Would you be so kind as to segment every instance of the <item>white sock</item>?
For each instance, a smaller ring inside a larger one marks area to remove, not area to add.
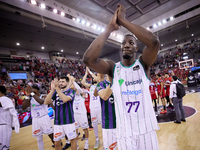
[[[83,130],[83,134],[85,134],[85,132]]]
[[[39,150],[44,150],[43,136],[43,135],[37,137],[38,146]]]
[[[68,140],[65,141],[67,142],[65,143],[70,144],[70,141]]]
[[[98,137],[98,122],[97,121],[93,123],[93,130],[94,128],[95,137],[99,138]]]
[[[85,141],[85,145],[88,144],[88,138],[86,138]]]
[[[99,140],[97,136],[96,139],[97,142]]]

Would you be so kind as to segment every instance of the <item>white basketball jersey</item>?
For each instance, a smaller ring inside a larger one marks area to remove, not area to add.
[[[80,94],[76,94],[73,102],[73,108],[74,114],[86,114],[85,99],[86,98],[83,98]]]
[[[89,90],[90,96],[90,109],[98,107],[101,107],[100,100],[99,96],[95,97],[94,94],[94,90],[95,92],[96,85],[91,85],[90,88],[90,92]]]
[[[1,124],[12,126],[12,116],[9,110],[10,109],[3,109],[3,107],[0,107],[0,125],[3,125]],[[1,99],[6,99],[8,101],[12,101],[12,100],[5,96],[2,96]]]
[[[150,82],[146,75],[145,71],[140,61],[136,59],[135,63],[130,66],[125,66],[120,62],[116,63],[113,72],[114,70],[114,75],[113,79],[112,88],[115,99],[116,122],[117,124],[117,136],[120,137],[131,137],[131,136],[144,134],[153,130],[158,129],[159,129],[158,125],[153,108],[152,103],[152,102],[149,90],[149,84]]]
[[[47,105],[41,104],[43,105],[39,104],[32,96],[31,101],[31,115],[33,118],[40,117],[44,116],[48,114],[48,110]],[[40,97],[41,99],[41,96]]]

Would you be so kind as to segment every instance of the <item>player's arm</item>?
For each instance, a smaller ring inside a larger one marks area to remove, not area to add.
[[[50,103],[50,107],[54,108],[53,109],[54,111],[55,109],[55,107],[53,105],[53,103]]]
[[[103,89],[98,92],[98,94],[103,100],[107,101],[108,99],[111,95],[113,93],[110,87],[110,85],[105,88],[107,89]]]
[[[61,100],[65,103],[71,100],[71,97],[66,95],[60,90],[59,85],[58,78],[57,80],[55,77],[54,82],[55,89],[57,93]]]
[[[92,84],[86,83],[86,79],[88,74],[88,70],[86,66],[86,69],[85,74],[81,82],[81,84],[87,88],[89,88],[91,85]]]
[[[98,93],[97,89],[95,87],[94,94],[95,97],[99,96]]]
[[[87,66],[97,72],[103,74],[108,74],[112,77],[113,72],[112,71],[114,66],[114,62],[112,61],[105,61],[99,58],[103,47],[104,46],[106,41],[110,35],[114,30],[118,30],[119,29],[119,25],[117,23],[117,16],[118,8],[115,12],[113,17],[110,22],[105,29],[105,31],[103,32],[94,40],[86,51],[83,57],[83,61],[86,65]]]
[[[161,90],[160,95],[162,95],[163,90],[164,86],[163,82],[159,83],[161,84]]]
[[[45,99],[44,104],[47,105],[52,103],[52,98],[55,90],[54,81],[52,81],[51,84],[51,89],[49,93]]]
[[[65,103],[71,100],[71,97],[66,95],[61,91],[59,87],[58,88],[57,86],[56,91],[61,100]]]
[[[70,74],[67,74],[67,76],[69,79],[69,84],[67,85],[67,89],[69,89],[72,85],[73,84],[70,78],[71,77]]]
[[[32,95],[29,93],[32,93],[32,87],[29,85],[27,85],[26,90],[26,95],[28,96]],[[45,102],[41,99],[36,95],[33,96],[33,97],[39,104],[43,104]]]
[[[121,5],[118,5],[118,7],[119,9],[117,18],[120,25],[121,25],[127,29],[137,37],[145,46],[144,50],[143,51],[142,56],[140,59],[142,63],[145,66],[146,72],[152,64],[153,64],[156,59],[160,44],[159,40],[158,39],[153,33],[142,27],[133,23],[131,23],[125,19],[125,7]]]
[[[93,73],[92,73],[88,67],[85,68],[89,70],[88,71],[93,78],[94,79],[97,81],[98,81],[98,77]]]

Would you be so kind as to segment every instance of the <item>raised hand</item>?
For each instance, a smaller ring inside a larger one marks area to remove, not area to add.
[[[53,79],[51,82],[51,90],[53,90],[54,92],[55,88],[54,81]]]
[[[25,90],[27,96],[30,96],[30,93],[33,91],[31,86],[29,85],[28,84]]]
[[[126,10],[124,6],[120,4],[118,4],[117,8],[118,6],[117,20],[120,25],[121,25],[121,23],[124,19],[125,21],[125,14]]]
[[[111,29],[112,31],[120,29],[119,28],[119,24],[117,22],[118,18],[117,17],[119,9],[118,7],[114,14],[109,24],[108,25]]]
[[[54,84],[55,88],[58,88],[59,87],[59,83],[57,78],[54,78]]]

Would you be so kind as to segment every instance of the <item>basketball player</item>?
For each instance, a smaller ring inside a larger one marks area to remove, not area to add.
[[[54,145],[53,136],[53,129],[51,121],[48,115],[48,110],[47,105],[44,105],[44,100],[42,99],[42,95],[40,95],[39,90],[39,88],[37,84],[33,84],[32,87],[29,85],[27,85],[26,90],[26,96],[24,102],[23,100],[22,109],[24,110],[30,106],[31,108],[32,126],[32,131],[33,137],[35,137],[37,138],[38,146],[39,150],[44,150],[43,135],[44,134],[48,135]]]
[[[149,31],[142,27],[130,22],[125,19],[125,9],[122,5],[118,5],[118,8],[115,12],[113,17],[103,33],[102,33],[94,40],[85,53],[83,59],[84,63],[89,67],[95,71],[102,74],[108,74],[112,82],[112,89],[115,100],[115,105],[116,121],[117,127],[116,129],[118,150],[144,150],[142,149],[154,150],[159,148],[155,129],[159,129],[153,108],[153,107],[149,90],[149,83],[150,67],[156,59],[159,48],[160,43],[156,36]],[[124,27],[134,34],[140,41],[146,45],[141,56],[138,61],[135,59],[136,53],[138,49],[136,39],[133,35],[125,35],[121,46],[121,50],[123,57],[122,62],[115,63],[112,61],[105,61],[99,58],[103,47],[106,41],[112,32],[119,29],[119,25]]]
[[[170,78],[168,73],[165,73],[165,80],[166,92],[166,96],[165,97],[167,101],[168,104],[169,102],[168,109],[174,110],[174,107],[171,103],[169,97],[170,91],[170,87],[172,80],[171,76]]]
[[[14,106],[12,100],[7,97],[6,96],[6,88],[4,86],[0,86],[0,150],[8,150],[10,147],[10,141],[12,133],[12,127],[15,127],[15,132],[18,133],[19,133],[19,123],[17,115],[17,111],[16,111]]]
[[[86,67],[86,71],[84,76],[81,82],[83,86],[87,87],[85,88],[90,88],[89,95],[90,93],[90,109],[92,121],[93,126],[96,139],[94,147],[94,149],[98,149],[100,145],[100,142],[98,136],[98,121],[101,122],[101,107],[100,100],[99,96],[94,96],[94,92],[97,84],[98,77],[91,72],[88,67]],[[88,74],[89,73],[91,74],[93,78],[93,82],[92,84],[86,83],[86,78]]]
[[[110,82],[108,77],[107,75],[107,80],[104,80],[104,74],[100,74],[100,81],[97,85],[96,90],[95,88],[95,93],[98,92],[98,93],[93,95],[97,96],[97,94],[100,96],[102,112],[102,126],[103,144],[104,150],[113,149],[111,150],[116,150],[117,143],[116,134],[116,119],[114,101],[114,97],[112,93],[112,91],[110,87]]]
[[[44,103],[46,105],[52,103],[52,100],[55,101],[55,108],[54,127],[54,133],[55,149],[58,150],[62,150],[61,143],[61,139],[64,138],[64,137],[66,134],[71,143],[71,148],[72,150],[76,150],[77,148],[76,140],[77,134],[76,134],[74,117],[73,112],[73,106],[72,106],[75,94],[75,91],[70,88],[68,88],[69,82],[69,78],[67,77],[61,77],[59,81],[55,78],[51,83],[51,90],[49,94],[47,96]]]
[[[85,134],[85,145],[84,150],[85,150],[89,149],[88,136],[89,138],[88,123],[86,111],[85,102],[85,94],[78,84],[75,81],[74,77],[72,76],[70,77],[73,84],[72,86],[74,86],[76,92],[73,104],[73,108],[75,121],[76,132],[78,136],[78,128],[81,127],[82,127],[83,130]],[[77,142],[77,148],[78,146],[78,140]]]
[[[151,80],[149,87],[150,92],[153,103],[154,101],[155,107],[155,112],[157,112],[157,102],[156,101],[157,97],[155,91],[156,91],[156,87],[153,81]]]
[[[163,110],[162,108],[160,113],[162,114],[166,114],[167,112],[166,104],[165,97],[164,82],[161,78],[161,75],[159,74],[158,73],[156,77],[157,79],[156,83],[157,87],[158,97],[158,100],[160,96],[163,106]]]

